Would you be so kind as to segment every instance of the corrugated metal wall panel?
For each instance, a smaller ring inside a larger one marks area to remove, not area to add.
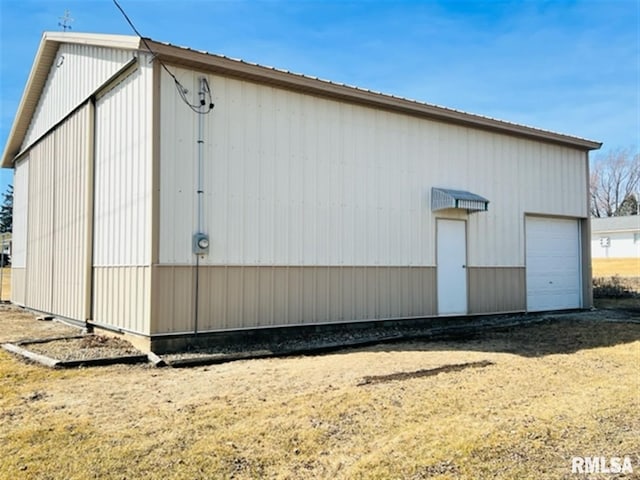
[[[89,160],[88,143],[90,139],[90,106],[86,105],[35,145],[28,154],[28,164],[19,167],[21,176],[28,172],[28,185],[19,177],[19,197],[28,194],[28,201],[18,200],[22,210],[19,222],[26,218],[26,235],[24,304],[30,308],[81,321],[85,321],[87,250],[86,246],[87,224],[87,184],[86,171]]]
[[[151,265],[151,156],[152,128],[151,115],[152,91],[151,87],[152,75],[150,65],[141,66],[96,102],[95,135],[94,266],[138,266]]]
[[[27,227],[28,218],[29,174],[29,159],[28,156],[15,164],[14,169],[14,178],[13,182],[14,188],[13,216],[12,237],[12,249],[11,262],[13,268],[22,268],[26,267]]]
[[[46,312],[52,312],[54,233],[54,184],[52,180],[55,174],[55,135],[51,134],[44,138],[29,154],[29,185],[27,245],[26,304],[29,308]]]
[[[431,186],[468,190],[490,199],[489,211],[469,215],[469,264],[481,266],[524,266],[524,211],[580,217],[587,217],[584,179],[587,166],[584,154],[569,148],[391,113],[237,80],[209,75],[217,109],[205,118],[205,229],[211,236],[210,254],[202,260],[208,265],[328,265],[433,266],[435,262],[435,217],[428,206]],[[184,105],[175,93],[173,81],[163,74],[161,92],[162,109],[160,221],[160,262],[166,264],[192,264],[191,237],[196,227],[196,164],[197,116]],[[198,73],[176,68],[179,79],[193,92],[198,92]]]
[[[67,115],[132,58],[134,52],[123,50],[96,47],[79,44],[62,44],[59,48],[55,61],[51,68],[48,78],[22,147],[23,149],[38,139],[48,130]]]
[[[150,326],[151,282],[150,266],[151,262],[152,162],[152,67],[147,63],[142,61],[138,68],[96,102],[95,125],[95,165],[93,256],[94,269],[93,308],[93,321],[132,332],[148,334]]]
[[[476,314],[522,311],[526,310],[525,267],[510,267],[468,267],[469,295],[469,313]]]
[[[135,333],[148,334],[150,327],[150,305],[151,267],[95,267],[94,271],[93,322]]]
[[[53,178],[54,188],[54,227],[52,260],[53,264],[53,285],[52,312],[65,317],[85,321],[86,303],[87,282],[86,273],[88,258],[87,244],[88,214],[88,197],[87,170],[90,161],[89,152],[91,107],[87,104],[70,118],[55,131],[55,170]]]
[[[508,137],[497,137],[493,143],[493,151],[483,148],[487,169],[475,169],[479,177],[469,183],[469,190],[483,193],[482,188],[490,200],[489,212],[469,215],[469,264],[480,266],[524,266],[524,214],[528,212],[574,217],[587,217],[587,187],[585,182],[587,165],[584,153],[557,146],[536,143]],[[489,141],[478,136],[474,143],[481,146]],[[493,174],[493,178],[485,177]]]
[[[202,293],[199,300],[198,331],[204,331],[351,321],[386,318],[403,318],[435,315],[435,269],[420,267],[242,267],[210,266],[200,268],[199,281]],[[196,268],[188,266],[155,266],[158,285],[159,317],[152,333],[178,333],[193,332],[195,325],[195,306],[194,288]]]
[[[26,302],[26,268],[22,267],[18,268],[12,266],[11,275],[11,302],[18,305],[24,306]]]

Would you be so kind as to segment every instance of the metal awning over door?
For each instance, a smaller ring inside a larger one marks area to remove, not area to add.
[[[469,213],[488,210],[489,200],[481,196],[474,193],[462,190],[439,188],[433,187],[431,191],[431,206],[433,211],[448,209],[461,209],[465,210]]]

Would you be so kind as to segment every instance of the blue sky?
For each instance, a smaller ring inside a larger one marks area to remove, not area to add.
[[[640,4],[637,0],[537,1],[376,1],[304,1],[118,0],[140,30],[147,37],[405,97],[604,142],[603,151],[623,147],[638,149],[640,133]],[[4,146],[43,31],[60,29],[57,23],[67,8],[71,13],[73,31],[134,34],[111,0],[0,0],[0,146]],[[11,170],[0,171],[0,193],[12,179]]]

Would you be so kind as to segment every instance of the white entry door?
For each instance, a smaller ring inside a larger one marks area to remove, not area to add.
[[[437,224],[437,289],[438,315],[462,315],[467,313],[467,282],[466,259],[466,222],[458,220],[448,220],[438,219]]]

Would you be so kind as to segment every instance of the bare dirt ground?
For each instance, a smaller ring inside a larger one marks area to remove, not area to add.
[[[0,305],[0,343],[17,342],[25,340],[53,338],[68,336],[78,335],[82,333],[81,329],[64,324],[57,321],[41,321],[37,320],[35,315],[21,308],[8,304]]]
[[[243,361],[189,369],[156,369],[146,365],[54,370],[30,364],[0,351],[0,479],[80,479],[339,478],[571,479],[572,456],[630,457],[635,472],[619,478],[640,478],[640,314],[633,308],[561,315],[540,324],[511,328],[466,341],[408,342],[345,350],[330,354]],[[78,332],[55,322],[39,322],[20,310],[5,307],[0,313],[0,342]],[[587,478],[617,478],[611,475],[592,475]]]

